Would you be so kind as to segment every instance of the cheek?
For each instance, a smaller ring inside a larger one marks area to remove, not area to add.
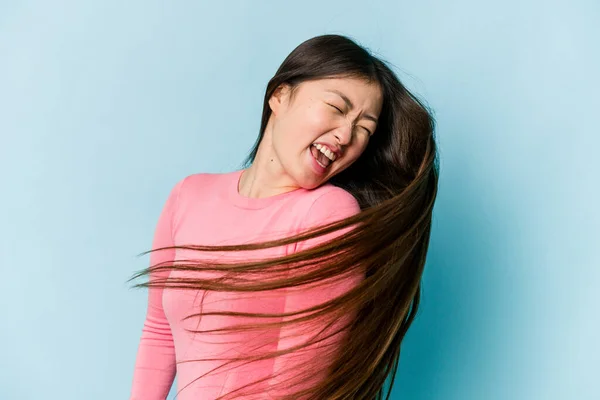
[[[316,105],[307,108],[304,114],[301,122],[305,128],[313,132],[320,134],[324,131],[328,129],[328,127],[331,123],[330,119],[330,115],[323,108]]]
[[[330,129],[331,123],[326,114],[315,107],[308,107],[304,112],[296,114],[291,118],[287,119],[285,123],[285,132],[283,135],[282,141],[289,150],[294,152],[299,151],[304,151],[311,143]]]
[[[326,113],[314,104],[287,116],[285,123],[285,130],[289,135],[290,140],[303,140],[301,139],[311,140],[311,138],[314,134],[321,135],[328,125],[328,118]]]
[[[348,149],[349,151],[348,152],[349,160],[352,162],[359,158],[364,152],[366,148],[368,143],[366,142],[360,142],[362,143],[358,144],[350,149]]]

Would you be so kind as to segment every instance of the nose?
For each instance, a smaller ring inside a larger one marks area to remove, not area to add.
[[[352,139],[352,132],[353,130],[352,123],[348,123],[341,127],[336,130],[334,135],[337,139],[339,144],[342,145],[349,145]]]

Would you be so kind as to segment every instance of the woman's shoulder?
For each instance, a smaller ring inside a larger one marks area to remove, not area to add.
[[[211,189],[217,189],[221,187],[225,187],[229,181],[236,172],[217,173],[213,172],[196,172],[185,175],[177,183],[185,192],[212,192]]]
[[[233,176],[237,171],[232,172],[223,172],[219,173],[215,172],[195,172],[184,176],[181,180],[187,186],[201,186],[209,184],[220,184],[224,183],[227,179]]]
[[[360,208],[358,201],[350,192],[342,188],[327,182],[314,189],[297,191],[295,195],[285,197],[279,205],[296,214],[302,214],[305,218],[316,219],[339,217],[341,218],[359,212]],[[198,199],[202,198],[206,193],[210,193],[212,198],[222,193],[225,197],[229,189],[228,185],[235,179],[239,171],[222,173],[198,172],[187,175],[178,182],[181,192],[185,194],[179,197]]]
[[[311,190],[311,201],[313,205],[322,207],[336,205],[342,205],[346,206],[351,205],[358,205],[356,198],[348,191],[342,188],[329,183],[325,183],[317,188]]]
[[[310,191],[310,194],[307,199],[309,203],[306,215],[307,220],[317,222],[319,221],[341,219],[355,214],[361,211],[358,201],[351,193],[344,189],[329,183],[327,183]]]

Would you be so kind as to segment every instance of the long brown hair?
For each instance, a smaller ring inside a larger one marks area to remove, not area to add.
[[[259,137],[245,162],[246,167],[253,162],[271,114],[268,100],[279,85],[288,84],[293,90],[305,81],[330,77],[354,77],[378,84],[383,92],[383,104],[376,130],[363,154],[350,166],[332,178],[329,182],[350,192],[358,201],[361,211],[353,216],[282,239],[258,243],[223,246],[186,245],[154,249],[141,254],[174,248],[194,251],[238,251],[257,250],[291,244],[340,231],[344,233],[311,248],[281,257],[241,263],[220,263],[204,260],[180,260],[151,266],[134,274],[130,280],[149,274],[150,280],[133,287],[156,287],[203,291],[254,292],[295,287],[333,279],[359,270],[366,272],[360,284],[343,295],[320,305],[295,313],[201,313],[195,315],[226,315],[262,319],[267,322],[237,325],[209,332],[275,328],[317,320],[320,327],[330,326],[336,321],[347,321],[336,333],[344,332],[342,350],[322,352],[329,358],[325,377],[311,386],[289,395],[286,399],[382,399],[387,376],[391,375],[389,398],[398,366],[401,342],[414,319],[419,305],[422,275],[429,243],[433,207],[436,198],[439,169],[433,117],[427,107],[403,85],[387,64],[348,37],[340,35],[321,35],[303,42],[288,55],[267,85]],[[220,272],[219,278],[177,278],[153,279],[154,273],[168,270],[203,271]],[[314,339],[285,351],[249,355],[226,362],[264,359],[299,350],[325,339],[316,335]],[[295,381],[285,383],[289,388],[321,372],[299,369]],[[223,399],[240,394],[233,392],[218,398]],[[293,270],[293,274],[281,274]]]

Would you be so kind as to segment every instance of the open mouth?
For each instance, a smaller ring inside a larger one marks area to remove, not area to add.
[[[326,147],[319,144],[313,144],[311,147],[311,153],[319,165],[325,169],[333,163],[336,159],[336,155],[329,151]]]

